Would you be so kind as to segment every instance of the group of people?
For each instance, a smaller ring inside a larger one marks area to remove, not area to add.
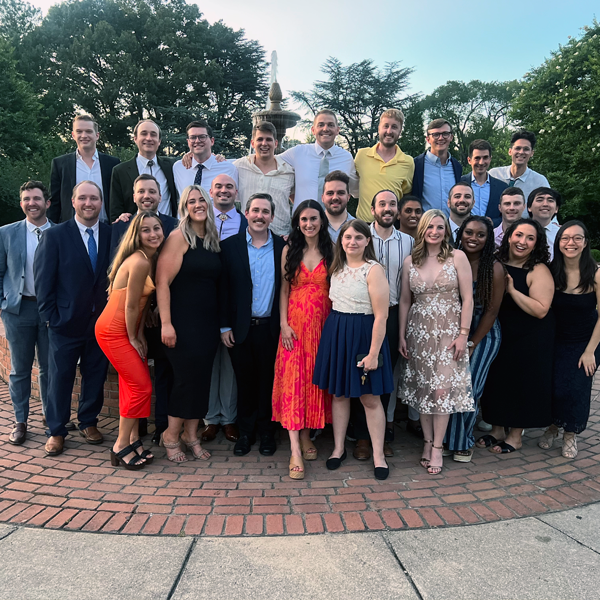
[[[71,400],[77,364],[82,378],[77,415],[79,433],[92,445],[104,441],[97,426],[109,360],[119,374],[119,434],[111,449],[111,464],[139,470],[155,458],[142,442],[151,408],[152,383],[147,360],[154,360],[155,441],[165,447],[168,459],[177,463],[211,457],[203,444],[214,439],[221,426],[237,457],[248,454],[258,438],[261,455],[276,453],[275,426],[278,421],[290,434],[289,477],[302,480],[306,462],[319,456],[311,433],[333,424],[334,448],[325,465],[335,471],[347,457],[345,442],[351,421],[357,460],[372,460],[376,479],[388,478],[397,398],[408,405],[408,428],[425,441],[420,464],[433,476],[442,472],[444,455],[468,463],[476,445],[500,454],[519,450],[523,428],[547,427],[538,444],[550,449],[563,429],[563,456],[577,456],[577,434],[585,429],[590,407],[591,384],[599,356],[600,326],[597,309],[600,285],[585,226],[579,220],[557,225],[561,198],[544,177],[527,167],[535,148],[535,135],[517,131],[510,142],[511,165],[490,170],[492,147],[484,140],[475,140],[469,148],[470,175],[448,152],[453,130],[447,120],[436,119],[427,126],[428,151],[413,160],[397,144],[405,120],[401,110],[389,109],[380,116],[378,144],[358,151],[356,158],[334,143],[339,131],[336,115],[327,109],[316,114],[312,129],[316,140],[276,155],[277,133],[271,122],[253,126],[250,155],[231,162],[213,154],[214,134],[206,121],[193,121],[187,128],[189,153],[177,162],[157,155],[162,131],[151,119],[138,122],[133,133],[138,155],[124,163],[97,151],[98,129],[91,115],[76,116],[72,129],[77,151],[53,160],[50,193],[40,181],[27,181],[19,191],[24,220],[0,228],[0,289],[2,316],[11,353],[10,393],[16,417],[8,442],[20,445],[26,440],[32,365],[37,350],[42,406],[47,429],[46,455],[62,454],[71,423]],[[474,439],[479,406],[487,434]],[[346,210],[351,194],[359,198],[356,220]],[[396,386],[394,368],[401,372]]]

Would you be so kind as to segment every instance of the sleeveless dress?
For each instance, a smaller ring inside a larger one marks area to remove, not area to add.
[[[579,360],[589,342],[598,318],[596,293],[572,294],[556,291],[552,305],[556,320],[556,333],[554,353],[552,408],[552,419],[555,425],[569,432],[580,433],[585,430],[589,414],[593,378],[586,375],[584,369],[578,367]],[[596,364],[600,364],[600,345],[595,350]]]
[[[322,429],[326,423],[331,423],[331,395],[312,383],[315,362],[324,323],[331,310],[327,267],[324,258],[311,272],[302,261],[295,280],[290,286],[288,309],[288,322],[299,339],[294,341],[294,348],[291,352],[284,348],[280,338],[275,366],[275,375],[272,400],[273,415],[272,420],[280,422],[286,430]]]
[[[333,396],[350,398],[370,394],[378,396],[394,391],[393,372],[387,337],[384,337],[380,351],[383,361],[383,366],[370,372],[363,383],[361,379],[363,372],[362,368],[357,367],[357,355],[368,354],[370,350],[374,318],[367,282],[367,276],[372,267],[378,263],[374,261],[369,261],[359,267],[351,269],[346,263],[342,270],[331,276],[330,296],[333,308],[325,323],[316,359],[313,381],[321,390],[328,390]]]
[[[142,360],[138,352],[130,343],[126,325],[125,312],[127,292],[127,287],[116,290],[112,290],[107,304],[95,325],[95,334],[100,347],[117,372],[119,381],[119,408],[120,416],[126,418],[146,418],[150,415],[151,405],[152,384],[148,367],[147,360]],[[151,278],[147,276],[140,301],[140,314],[136,326],[137,330],[150,294],[154,293],[155,287]]]
[[[474,405],[468,353],[464,353],[457,362],[453,357],[454,349],[447,348],[460,332],[461,303],[458,284],[458,277],[454,264],[454,260],[451,255],[443,265],[432,285],[425,282],[416,267],[411,263],[409,277],[410,286],[414,299],[408,315],[406,339],[409,356],[403,384],[399,389],[402,401],[423,414],[447,414],[474,411]]]
[[[196,249],[189,248],[184,255],[181,267],[170,286],[171,304],[171,320],[177,336],[175,348],[164,348],[172,367],[174,379],[168,405],[168,415],[185,419],[200,419],[207,415],[212,368],[220,340],[218,295],[222,269],[220,254],[204,249],[202,239],[198,237]]]

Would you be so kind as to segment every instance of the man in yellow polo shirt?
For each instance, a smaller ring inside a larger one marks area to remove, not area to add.
[[[381,115],[378,127],[379,142],[373,147],[360,149],[357,153],[355,159],[356,170],[359,177],[359,201],[356,216],[366,222],[372,222],[371,203],[375,194],[382,190],[387,189],[393,191],[400,200],[404,194],[411,193],[414,170],[414,159],[403,152],[397,144],[403,128],[404,118],[402,111],[395,109],[388,109]]]

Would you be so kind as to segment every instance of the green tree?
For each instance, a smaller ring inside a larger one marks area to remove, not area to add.
[[[24,36],[31,32],[41,21],[41,11],[37,8],[28,3],[21,0],[0,0],[0,37],[14,44],[18,42]]]

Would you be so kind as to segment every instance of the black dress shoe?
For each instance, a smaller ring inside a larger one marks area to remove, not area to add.
[[[407,432],[409,432],[421,439],[423,439],[423,430],[419,421],[413,421],[409,419],[407,423]]]
[[[388,478],[389,474],[389,467],[375,467],[374,470],[374,475],[377,480],[385,480]]]
[[[344,451],[341,457],[337,458],[329,458],[326,462],[326,468],[329,470],[336,470],[340,467],[342,463],[347,457],[347,452],[345,448]]]
[[[248,454],[251,450],[252,445],[255,443],[255,440],[246,435],[241,435],[237,442],[235,443],[234,450],[234,455],[239,456],[243,456]]]
[[[75,431],[77,428],[76,424],[72,421],[69,421],[65,426],[66,430],[69,431]]]
[[[8,440],[10,444],[17,445],[22,445],[26,441],[27,427],[27,423],[16,423],[10,435]]]
[[[262,434],[260,440],[260,445],[259,450],[260,454],[267,456],[271,456],[275,453],[276,449],[276,445],[274,437],[272,434]]]
[[[160,425],[156,424],[155,426],[155,430],[153,433],[152,440],[153,444],[157,444],[156,445],[160,444],[160,439],[163,432],[167,429],[167,425]]]

